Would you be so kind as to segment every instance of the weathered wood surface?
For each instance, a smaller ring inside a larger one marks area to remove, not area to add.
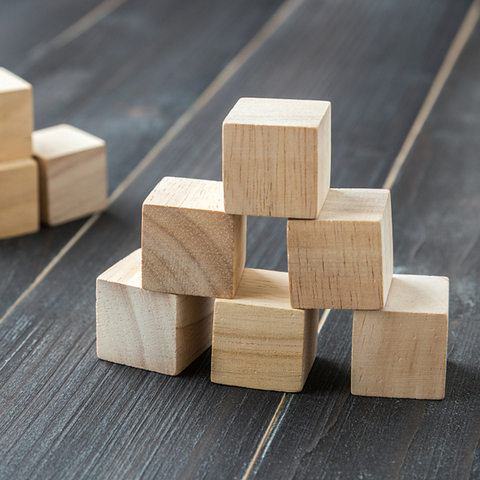
[[[191,0],[179,4],[176,0],[128,0],[104,19],[91,27],[88,31],[60,49],[54,49],[37,60],[18,67],[13,71],[32,83],[34,91],[36,130],[61,123],[68,123],[106,140],[109,172],[109,191],[113,191],[175,122],[184,113],[230,61],[275,12],[282,0],[270,0],[260,3],[254,0],[236,0],[227,4],[221,0],[209,0],[202,2]],[[80,220],[52,229],[44,227],[38,234],[1,243],[0,271],[4,273],[0,283],[0,318],[58,252],[81,227],[86,220]],[[58,21],[55,14],[49,22]],[[0,54],[0,66],[4,60]]]
[[[480,198],[478,189],[480,137],[480,25],[474,32],[404,166],[392,192],[395,261],[397,272],[449,276],[451,281],[449,353],[447,363],[446,398],[441,402],[354,397],[350,395],[351,313],[332,312],[320,334],[317,358],[304,395],[288,396],[268,444],[254,468],[251,478],[441,478],[478,478],[480,471],[480,449],[477,444],[480,434],[480,365],[477,348],[480,341],[479,315],[480,227]],[[294,452],[285,463],[278,460],[288,452]]]
[[[101,0],[84,0],[80,2],[57,0],[39,2],[35,0],[0,0],[0,60],[1,66],[17,71],[36,61],[40,57],[45,55],[54,48],[52,41],[64,32],[68,28],[77,23],[94,9],[99,7],[105,1]],[[116,0],[107,0],[108,3],[112,3]]]
[[[4,406],[0,411],[0,476],[24,478],[101,478],[243,478],[283,394],[215,385],[209,382],[210,361],[208,352],[176,379],[96,360],[95,351],[94,277],[140,245],[141,202],[164,174],[220,179],[220,128],[222,119],[240,96],[326,98],[332,101],[333,137],[333,186],[381,187],[470,2],[466,1],[385,2],[349,1],[319,3],[313,0],[303,2],[279,29],[191,121],[17,308],[0,324],[0,398]],[[480,421],[475,418],[477,365],[463,362],[474,354],[477,335],[475,330],[477,261],[461,261],[474,254],[478,233],[478,198],[475,177],[478,126],[475,115],[461,115],[475,107],[475,84],[462,60],[457,78],[457,96],[463,101],[436,122],[418,144],[424,151],[411,157],[393,196],[397,265],[414,273],[448,274],[457,263],[465,281],[451,285],[459,304],[452,306],[452,338],[446,403],[354,398],[349,395],[350,312],[330,317],[320,336],[319,354],[304,393],[288,396],[272,434],[254,468],[256,477],[285,478],[292,476],[361,477],[372,471],[377,475],[392,476],[399,470],[407,477],[456,476],[455,472],[467,473],[474,458],[473,476],[480,467],[476,446]],[[248,265],[259,268],[286,269],[285,221],[269,219],[249,220]],[[468,190],[456,190],[456,215],[443,215],[452,205],[450,189],[467,181]],[[458,237],[463,228],[469,229],[460,239],[466,246],[460,254]],[[436,138],[442,141],[437,153],[430,150]],[[442,448],[447,441],[461,453]],[[466,226],[458,211],[472,219]],[[457,117],[449,135],[444,130]],[[470,68],[478,70],[478,56]],[[470,42],[470,57],[477,54]],[[452,157],[466,163],[454,165]],[[403,236],[397,225],[404,225]]]

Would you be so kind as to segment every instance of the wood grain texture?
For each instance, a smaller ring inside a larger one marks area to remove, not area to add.
[[[105,209],[107,205],[107,163],[105,149],[105,143],[102,139],[69,125],[60,125],[33,132],[32,139],[34,156],[38,161],[40,170],[41,222],[51,226],[56,226],[88,215]]]
[[[212,350],[211,382],[257,389],[296,392],[301,392],[315,357],[317,341],[318,310],[296,310],[291,308],[290,304],[287,273],[246,268],[234,299],[215,299]]]
[[[119,185],[144,156],[193,103],[225,66],[243,47],[281,4],[283,0],[236,0],[226,3],[221,0],[207,0],[201,4],[195,0],[189,0],[179,5],[177,1],[130,0],[83,35],[64,47],[51,50],[20,65],[12,61],[16,73],[28,79],[35,87],[35,105],[36,127],[43,128],[62,123],[68,123],[103,138],[108,146],[110,192]],[[1,244],[0,268],[9,280],[0,283],[0,318],[14,302],[82,226],[84,221],[77,221],[53,229],[43,229],[36,235]],[[25,5],[27,0],[7,4],[13,18],[2,11],[0,22],[12,23],[16,29],[0,30],[0,38],[6,30],[12,33],[0,48],[10,46],[15,52],[26,38],[16,21],[29,26],[28,31],[43,39],[34,23],[47,16],[52,35],[59,33],[57,22],[62,23],[95,2],[88,0],[80,3],[42,0],[43,8],[35,2],[35,9]],[[6,51],[2,58],[11,58]],[[169,173],[166,167],[162,175]]]
[[[331,158],[331,111],[330,102],[323,101],[258,98],[242,98],[235,105],[223,122],[223,177],[225,196],[225,208],[227,213],[249,215],[291,218],[317,218],[330,186]]]
[[[51,51],[55,47],[49,43],[52,39],[61,34],[79,20],[101,4],[103,0],[88,0],[77,2],[58,0],[46,1],[40,3],[36,0],[20,0],[13,2],[6,0],[0,0],[0,64],[5,67],[17,73],[24,72],[26,67]]]
[[[147,291],[141,288],[141,251],[138,249],[106,271],[97,278],[96,322],[97,356],[104,360],[169,375],[178,375],[211,345],[214,300],[209,298],[174,295]]]
[[[421,2],[305,2],[199,113],[43,281],[0,326],[0,343],[5,356],[0,368],[1,393],[5,407],[0,411],[1,475],[23,478],[48,478],[58,474],[66,478],[242,478],[283,396],[277,393],[222,386],[209,382],[210,361],[207,353],[178,377],[168,377],[98,361],[95,354],[94,307],[95,276],[139,246],[141,203],[165,174],[220,179],[220,124],[239,96],[330,98],[334,106],[332,179],[335,185],[380,187],[470,2],[438,0]],[[443,401],[428,405],[423,402],[351,397],[349,383],[351,323],[349,312],[339,313],[335,322],[327,322],[320,338],[319,354],[302,394],[288,396],[279,419],[252,475],[281,479],[293,475],[339,477],[338,471],[357,478],[364,471],[392,476],[402,468],[410,475],[468,472],[473,458],[479,465],[475,449],[479,424],[473,414],[479,407],[467,399],[478,398],[476,368],[463,369],[457,360],[475,351],[475,339],[469,339],[473,324],[464,332],[460,321],[456,328],[465,342],[447,378],[447,389],[456,395],[443,417]],[[247,260],[254,267],[273,269],[286,268],[285,220],[258,218],[249,223],[249,252]],[[418,155],[405,196],[419,183],[417,167],[432,159]],[[462,127],[455,155],[477,138]],[[437,253],[431,250],[429,273],[443,275]],[[214,27],[199,45],[227,45],[217,39]],[[447,430],[450,436],[447,449],[433,449],[435,438],[444,438]],[[475,237],[475,221],[470,221],[468,241],[461,245],[463,254]],[[459,166],[441,153],[442,165],[451,167],[449,181]],[[406,238],[417,245],[421,237],[415,227],[405,232]],[[473,217],[477,204],[462,203],[460,194],[458,201]],[[232,25],[217,17],[219,29],[232,32]],[[137,68],[132,79],[132,88],[143,80]],[[475,119],[457,111],[458,118],[470,125]],[[460,178],[458,186],[466,179],[473,193],[474,175]],[[235,16],[236,33],[241,31],[238,10],[229,13]],[[433,194],[443,182],[438,176],[429,190]],[[432,238],[440,242],[446,237],[437,230]],[[409,258],[412,250],[397,252],[400,258]],[[79,105],[79,118],[91,118]],[[98,108],[107,107],[112,98],[107,96]],[[446,209],[451,199],[439,197]],[[403,456],[413,441],[408,459]],[[471,106],[471,98],[466,97],[464,106]],[[31,252],[22,241],[22,252]],[[475,266],[468,271],[475,280]]]
[[[39,175],[37,163],[32,159],[26,159],[0,163],[0,239],[34,233],[40,228],[39,211],[40,207],[39,194]]]
[[[479,324],[478,257],[480,199],[478,189],[480,139],[478,135],[480,106],[479,95],[480,29],[478,25],[463,52],[392,189],[395,260],[398,273],[429,274],[450,277],[450,327],[445,400],[440,402],[352,397],[349,393],[350,348],[351,314],[336,312],[327,321],[319,339],[318,360],[304,389],[313,397],[288,396],[272,434],[267,440],[268,449],[261,452],[251,478],[369,478],[457,478],[461,479],[476,478],[480,471],[480,419],[477,413],[480,406],[480,366],[476,346],[480,340]],[[289,465],[278,460],[286,452],[294,452],[288,457]]]
[[[32,86],[27,82],[4,68],[0,68],[0,162],[8,162],[14,160],[29,158],[32,154],[32,144],[31,137],[33,129],[33,103]]]
[[[142,287],[148,290],[185,295],[224,298],[233,298],[239,284],[244,268],[246,252],[246,216],[226,214],[224,209],[223,186],[220,182],[181,178],[165,177],[154,189],[143,203],[142,224]]]
[[[375,310],[385,307],[393,273],[393,246],[390,191],[382,189],[330,189],[320,215],[314,220],[289,220],[287,224],[288,264],[291,303],[293,308],[318,308]]]
[[[372,311],[355,311],[353,318],[351,383],[351,394],[379,397],[409,398],[439,400],[444,398],[445,392],[448,328],[448,279],[443,277],[412,275],[394,275],[387,303],[382,310]]]

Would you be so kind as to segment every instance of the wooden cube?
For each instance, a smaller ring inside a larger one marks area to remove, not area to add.
[[[227,215],[224,210],[222,182],[180,178],[165,177],[149,195],[143,205],[142,248],[142,266],[143,288],[162,292],[210,297],[230,298],[234,296],[244,268],[246,249],[246,216]]]
[[[0,239],[36,232],[39,228],[39,209],[38,166],[36,162],[32,159],[24,159],[7,162],[0,162]]]
[[[352,361],[351,393],[357,395],[422,399],[443,399],[445,394],[448,324],[449,280],[444,277],[409,275],[394,275],[387,303],[383,310],[375,311],[355,311],[353,323]]]
[[[211,345],[212,319],[214,300],[209,298],[181,296],[143,290],[141,286],[141,253],[139,249],[122,260],[97,278],[97,354],[100,359],[170,375],[177,375]]]
[[[382,308],[386,301],[393,273],[393,250],[390,190],[364,189],[331,189],[319,217],[314,220],[289,220],[287,224],[288,266],[292,308],[361,309],[365,310]]]
[[[225,209],[227,213],[247,215],[313,219],[317,217],[325,199],[330,185],[331,151],[331,111],[329,102],[319,101],[241,98],[225,119],[223,125],[223,176],[225,199]]]
[[[104,210],[107,205],[107,171],[105,147],[105,142],[101,139],[81,130],[69,125],[59,125],[54,127],[47,128],[33,133],[33,149],[40,166],[41,216],[42,222],[48,225],[54,226],[86,216],[94,212]]]
[[[292,392],[301,391],[315,359],[317,343],[318,310],[296,310],[291,308],[289,298],[287,273],[252,269],[245,269],[241,282],[234,299],[219,299],[215,301],[211,381],[217,383],[259,389]]]
[[[33,101],[32,86],[27,82],[5,69],[0,67],[0,162],[9,161],[28,158],[32,156],[32,142],[31,138],[33,129]]]

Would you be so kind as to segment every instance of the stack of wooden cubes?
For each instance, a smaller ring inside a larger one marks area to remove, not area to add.
[[[99,138],[67,125],[61,125],[33,132],[33,100],[32,87],[29,83],[5,69],[0,67],[0,239],[12,237],[36,232],[40,227],[40,222],[51,226],[58,225],[106,208],[107,204],[107,174],[105,148],[105,142]]]
[[[240,98],[223,123],[223,182],[164,177],[143,204],[142,248],[110,268],[97,279],[97,345],[99,358],[175,376],[212,344],[211,381],[229,385],[290,392],[301,391],[316,356],[319,309],[354,309],[352,353],[352,393],[360,395],[438,399],[444,397],[448,324],[448,278],[393,274],[393,248],[390,191],[378,189],[330,189],[331,145],[331,111],[329,102]],[[246,249],[246,219],[247,215],[287,217],[288,273],[244,268]]]

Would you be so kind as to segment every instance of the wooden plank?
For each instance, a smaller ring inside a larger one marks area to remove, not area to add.
[[[440,402],[353,397],[349,395],[351,314],[347,312],[332,312],[320,336],[316,363],[306,387],[306,396],[288,396],[272,437],[268,439],[268,450],[262,452],[250,478],[374,478],[475,478],[480,470],[480,449],[478,442],[480,431],[480,365],[477,348],[480,341],[479,320],[479,248],[480,228],[478,220],[480,201],[478,191],[480,138],[478,134],[480,113],[480,25],[477,26],[449,79],[392,190],[396,270],[403,273],[446,275],[451,278],[450,311],[450,334],[448,351],[446,397]],[[284,459],[284,452],[292,452],[287,461],[279,462],[279,454]]]
[[[36,0],[17,0],[13,2],[9,0],[0,0],[0,65],[16,72],[34,60],[40,52],[44,53],[48,52],[47,43],[62,33],[101,4],[105,0],[87,0],[79,2],[72,0],[57,0],[40,2]]]
[[[320,4],[313,0],[305,2],[260,50],[162,152],[37,287],[0,326],[0,346],[5,359],[0,368],[0,390],[5,406],[0,412],[1,474],[43,478],[56,474],[66,478],[78,477],[173,478],[203,477],[241,478],[281,398],[281,394],[220,386],[209,383],[209,355],[204,355],[180,376],[173,379],[99,361],[95,358],[94,307],[95,276],[139,246],[141,203],[163,175],[220,178],[220,126],[224,117],[240,95],[331,98],[333,107],[334,154],[333,181],[342,186],[379,186],[404,138],[467,7],[468,2],[431,0],[414,6],[406,2],[382,2],[382,8],[370,2],[345,1]],[[297,397],[308,400],[306,413],[316,409],[327,414],[326,431],[334,422],[349,394],[342,369],[348,366],[350,335],[336,335],[343,323],[349,324],[349,315],[345,313],[331,329],[332,343],[321,343],[329,355],[315,361],[313,379],[328,370],[315,386]],[[285,222],[263,219],[250,230],[250,262],[257,267],[286,265]],[[320,425],[324,419],[303,414],[298,426],[310,431]],[[336,400],[323,406],[319,400],[330,387]],[[285,457],[277,458],[275,473],[280,477],[285,473]],[[289,449],[298,459],[306,450]],[[400,424],[403,430],[411,428],[408,422]]]
[[[232,58],[250,39],[281,4],[282,0],[262,2],[236,0],[227,4],[220,0],[208,0],[200,5],[198,1],[190,0],[179,5],[177,1],[156,2],[149,0],[129,1],[92,28],[89,32],[20,71],[16,71],[32,83],[34,91],[36,129],[63,123],[69,123],[105,140],[107,144],[108,180],[110,192],[114,190],[172,125],[198,97]],[[0,270],[9,281],[0,282],[0,318],[82,225],[84,219],[52,229],[44,228],[31,238],[18,238],[1,244]]]

